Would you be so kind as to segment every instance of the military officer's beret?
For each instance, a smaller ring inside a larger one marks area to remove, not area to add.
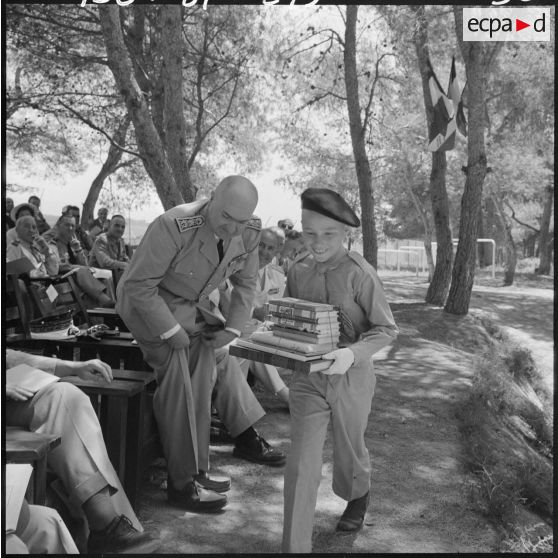
[[[325,188],[307,188],[301,195],[302,205],[302,209],[310,210],[323,215],[352,227],[356,227],[360,226],[360,220],[352,209],[342,197],[335,191]]]

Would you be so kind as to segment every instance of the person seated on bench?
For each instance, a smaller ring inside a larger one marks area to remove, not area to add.
[[[73,269],[77,270],[74,276],[79,287],[93,301],[93,305],[104,307],[114,307],[115,303],[105,292],[107,287],[97,279],[93,275],[88,265],[84,250],[80,242],[75,235],[76,224],[75,217],[68,213],[60,217],[55,227],[55,235],[51,237],[50,246],[53,248],[58,260],[60,273],[65,273]]]
[[[108,232],[99,234],[96,238],[89,256],[89,265],[98,268],[124,271],[128,266],[129,259],[126,252],[125,243],[123,239],[123,235],[125,231],[126,223],[123,215],[115,215],[110,219]]]
[[[281,268],[271,262],[280,253],[286,236],[280,227],[270,227],[262,230],[258,248],[259,260],[258,281],[256,287],[256,292],[252,306],[251,317],[245,325],[242,331],[242,337],[249,337],[254,331],[260,331],[264,329],[263,323],[265,319],[265,305],[270,299],[281,298],[285,288],[286,278]],[[250,369],[256,378],[260,380],[263,386],[288,405],[289,397],[289,391],[275,366],[257,362],[253,362],[246,359],[237,359],[246,378]],[[227,316],[230,303],[231,284],[227,280],[219,290],[219,304],[225,316]]]
[[[5,539],[5,554],[79,554],[79,551],[67,527],[56,510],[47,506],[29,505],[24,498],[15,532],[7,532]]]
[[[74,515],[85,517],[90,531],[87,548],[88,553],[152,552],[158,547],[159,541],[144,531],[131,506],[108,456],[99,422],[88,397],[73,384],[57,381],[41,389],[34,395],[27,389],[17,385],[6,384],[6,425],[24,427],[36,432],[55,433],[61,436],[61,444],[48,454],[47,463],[57,476]],[[28,354],[23,352],[6,349],[6,367],[10,368],[23,363],[60,377],[76,375],[83,379],[93,379],[110,382],[112,378],[111,367],[98,359],[76,362]]]

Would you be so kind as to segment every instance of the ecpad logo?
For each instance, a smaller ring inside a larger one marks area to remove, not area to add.
[[[523,8],[485,8],[476,7],[463,9],[463,41],[550,41],[550,29],[551,23],[550,8],[539,8],[535,7]]]

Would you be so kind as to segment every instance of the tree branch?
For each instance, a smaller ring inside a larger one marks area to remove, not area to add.
[[[532,230],[537,233],[540,233],[540,230],[528,224],[521,221],[516,217],[515,212],[513,208],[507,200],[503,200],[504,202],[511,211],[511,216],[514,221],[523,226]]]

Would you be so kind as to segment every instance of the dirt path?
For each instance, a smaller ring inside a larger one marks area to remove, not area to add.
[[[335,524],[345,505],[331,490],[332,447],[329,436],[324,451],[323,477],[318,498],[314,536],[314,552],[387,552],[496,552],[497,537],[495,531],[470,505],[467,495],[471,478],[460,465],[460,446],[455,407],[470,385],[472,356],[477,340],[472,338],[468,352],[456,348],[446,339],[443,344],[426,339],[419,330],[423,325],[418,310],[414,319],[408,302],[423,302],[425,286],[404,284],[383,279],[402,333],[394,344],[376,356],[377,385],[367,435],[372,462],[371,499],[365,527],[355,535],[338,535],[334,533]],[[254,553],[279,552],[281,543],[283,471],[251,464],[232,457],[232,446],[213,446],[212,470],[230,475],[234,481],[226,510],[222,515],[208,516],[184,513],[167,505],[164,492],[154,483],[145,483],[146,493],[140,515],[147,527],[159,530],[163,542],[162,553]],[[552,343],[551,302],[546,294],[527,302],[526,295],[511,297],[483,291],[474,296],[474,306],[492,312],[502,324],[516,328],[538,343]],[[258,397],[268,412],[256,427],[269,441],[287,451],[289,444],[289,416],[283,405],[256,387]],[[550,317],[550,340],[546,338],[547,326],[539,321]],[[158,482],[165,472],[155,471]]]

